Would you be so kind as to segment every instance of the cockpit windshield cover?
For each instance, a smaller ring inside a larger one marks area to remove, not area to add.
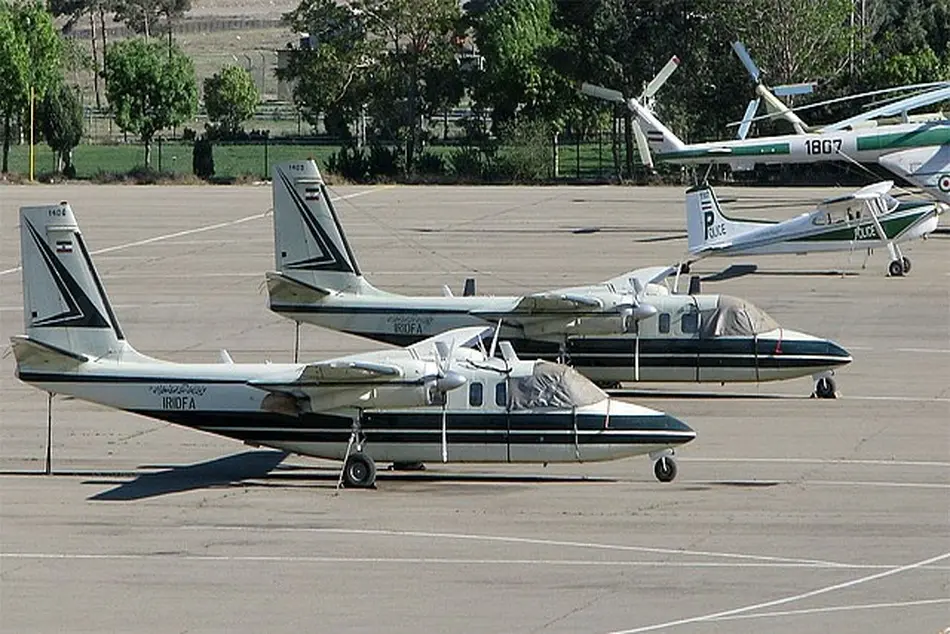
[[[564,408],[580,407],[600,402],[607,398],[606,394],[587,378],[568,366],[540,360],[535,363],[532,375],[510,380],[510,391],[511,409]]]
[[[725,295],[720,295],[717,308],[704,318],[703,336],[708,337],[749,336],[769,332],[779,328],[779,324],[764,311],[752,304],[739,298]]]

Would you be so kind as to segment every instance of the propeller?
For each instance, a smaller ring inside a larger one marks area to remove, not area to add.
[[[637,117],[636,112],[629,104],[627,99],[622,92],[586,83],[582,83],[580,89],[583,94],[615,103],[623,103],[634,112],[633,132],[642,163],[652,170],[654,165],[647,138]],[[674,55],[652,79],[644,85],[643,89],[637,100],[641,104],[649,111],[653,110],[654,96],[676,70],[680,62],[679,58]]]
[[[437,374],[432,386],[441,396],[442,413],[441,418],[441,458],[443,463],[447,462],[447,392],[454,390],[464,385],[468,381],[465,376],[451,369],[451,365],[456,341],[453,338],[451,346],[442,341],[435,341]]]
[[[658,309],[651,304],[645,303],[642,299],[643,293],[645,289],[639,279],[632,279],[634,293],[627,295],[621,311],[622,328],[625,333],[633,332],[635,336],[635,353],[634,357],[635,380],[640,381],[640,339],[639,324],[642,320],[650,318],[658,313]]]
[[[800,83],[778,86],[770,90],[762,81],[762,72],[753,60],[747,49],[741,41],[734,41],[731,45],[735,53],[747,71],[755,85],[757,97],[750,101],[740,122],[737,137],[742,140],[746,138],[752,122],[758,120],[755,116],[760,104],[764,100],[768,114],[765,118],[783,117],[795,128],[796,132],[801,133],[805,132],[807,127],[801,119],[783,102],[778,98],[812,93],[815,87],[815,83]]]

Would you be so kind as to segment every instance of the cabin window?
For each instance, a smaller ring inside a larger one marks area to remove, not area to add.
[[[500,407],[507,407],[507,385],[504,381],[500,383],[496,384],[495,391],[495,404]]]
[[[669,334],[671,327],[671,317],[669,313],[661,313],[658,318],[658,329],[660,333],[665,334]]]
[[[479,382],[474,382],[469,385],[469,406],[474,407],[481,407],[483,403],[483,384]]]
[[[699,329],[699,312],[689,312],[683,314],[681,320],[681,329],[683,333],[696,333]]]

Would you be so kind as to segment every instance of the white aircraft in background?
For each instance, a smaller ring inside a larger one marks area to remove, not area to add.
[[[492,330],[482,327],[449,331],[406,348],[352,355],[319,362],[235,364],[224,351],[221,364],[167,362],[140,354],[125,340],[69,204],[20,208],[25,334],[11,338],[18,378],[39,389],[293,453],[344,461],[339,481],[355,488],[374,485],[377,462],[571,462],[609,460],[644,454],[653,456],[655,477],[666,483],[677,475],[672,448],[693,440],[696,432],[670,415],[612,399],[574,369],[547,361],[521,361],[506,342],[501,342],[502,358],[494,357],[497,333],[488,352],[481,342]]]
[[[944,202],[950,202],[950,120],[890,125],[866,130],[865,123],[876,118],[896,115],[905,116],[911,111],[950,99],[950,83],[823,127],[815,132],[806,130],[802,133],[699,143],[685,143],[659,121],[652,111],[635,98],[626,98],[618,91],[584,83],[580,89],[585,94],[616,103],[624,103],[636,116],[637,138],[645,138],[645,146],[640,144],[641,160],[652,167],[654,160],[680,164],[726,164],[736,169],[749,169],[758,164],[799,164],[838,160],[863,163],[877,163],[894,174],[920,187],[930,195]]]
[[[520,296],[404,296],[377,289],[363,276],[315,162],[303,161],[274,166],[273,196],[276,271],[266,274],[271,310],[287,318],[398,345],[406,345],[455,327],[494,325],[522,357],[569,360],[571,365],[598,383],[614,388],[624,381],[754,382],[813,376],[817,396],[832,398],[836,393],[831,371],[852,361],[850,354],[836,343],[784,328],[750,302],[724,295],[672,293],[659,282],[676,271],[677,267],[658,267],[635,270],[602,283]]]
[[[823,201],[812,211],[781,222],[735,219],[724,214],[713,189],[707,185],[688,190],[686,201],[686,213],[689,253],[696,257],[783,254],[803,254],[812,252],[849,251],[886,247],[890,255],[889,275],[901,277],[911,270],[911,261],[900,252],[899,243],[925,237],[936,229],[939,215],[947,205],[929,200],[898,200],[889,195],[894,182],[886,181],[865,187],[852,194]]]

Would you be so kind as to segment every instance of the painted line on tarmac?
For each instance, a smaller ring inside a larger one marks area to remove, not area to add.
[[[671,568],[689,568],[708,569],[712,568],[775,569],[818,569],[889,570],[891,566],[876,564],[859,564],[830,567],[816,564],[778,562],[636,561],[561,559],[523,559],[412,557],[360,557],[305,555],[201,555],[178,552],[133,553],[1,552],[0,559],[23,560],[27,559],[46,560],[128,560],[132,561],[170,559],[179,561],[214,562],[261,562],[268,563],[363,564],[478,565],[610,567]],[[932,567],[927,570],[946,572],[950,567]]]
[[[563,547],[572,547],[603,550],[653,553],[658,554],[699,556],[751,561],[799,564],[829,568],[848,567],[852,564],[814,559],[793,558],[737,553],[636,546],[556,540],[457,533],[451,533],[378,529],[353,529],[302,527],[255,527],[225,524],[220,525],[197,525],[181,526],[182,530],[258,531],[273,532],[303,532],[329,534],[362,535],[397,537],[416,537],[426,539],[448,539],[537,545]]]
[[[922,560],[851,580],[819,588],[806,592],[782,598],[709,614],[685,618],[652,625],[629,629],[613,631],[609,634],[636,634],[673,628],[684,625],[713,621],[762,609],[774,607],[849,588],[892,576],[912,571],[950,558],[950,551]]]
[[[802,484],[810,484],[832,486],[842,486],[846,487],[853,486],[883,487],[900,488],[916,488],[939,489],[950,489],[950,484],[938,483],[895,482],[869,481],[848,481],[804,480]]]
[[[914,607],[950,603],[950,598],[935,598],[898,602],[863,604],[858,604],[794,610],[767,612],[756,614],[746,614],[723,617],[709,620],[713,622],[767,618],[776,618],[780,617],[855,611],[877,609]]]
[[[232,220],[156,236],[144,239],[103,248],[91,251],[89,255],[98,255],[154,243],[180,237],[229,227],[264,218],[271,214],[271,210]],[[331,197],[331,201],[336,201],[354,198],[384,189],[380,187],[341,196]],[[21,271],[21,266],[0,271],[0,276]]]
[[[742,463],[752,462],[763,463],[818,464],[829,464],[887,466],[939,467],[950,468],[950,462],[928,461],[909,461],[874,459],[824,459],[802,458],[708,458],[683,456],[677,459],[686,462],[709,462]]]

